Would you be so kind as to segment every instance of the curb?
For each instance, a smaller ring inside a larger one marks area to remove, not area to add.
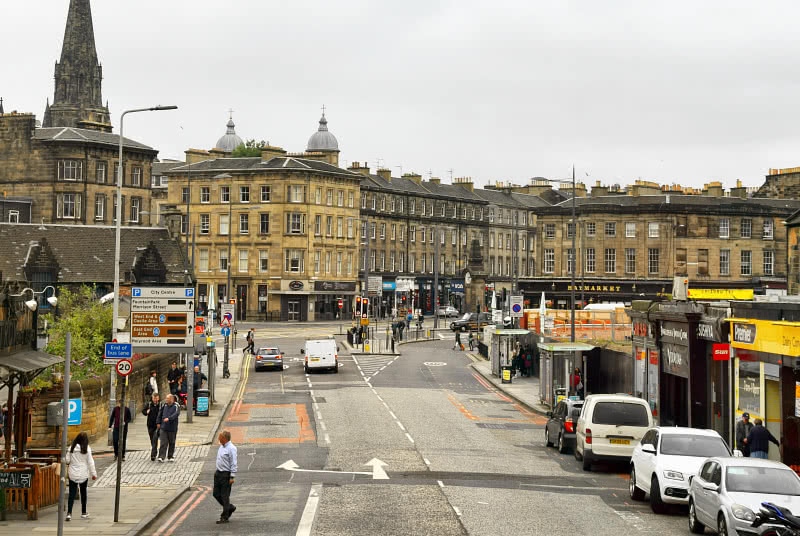
[[[476,367],[476,363],[471,363],[469,366],[483,378],[491,383],[493,387],[504,393],[504,394],[512,399],[517,403],[525,408],[529,411],[538,415],[547,416],[546,412],[532,406],[506,390],[494,383],[495,382],[480,369]]]
[[[240,377],[231,393],[231,395],[223,410],[202,445],[212,444],[225,417],[230,409],[234,396],[234,394],[237,390],[242,382],[244,366],[248,359],[242,359],[239,372]]]
[[[398,356],[401,354],[397,353],[389,353],[381,352],[383,353],[362,352],[351,352],[350,355],[353,356],[368,356],[372,355],[379,356]]]
[[[141,531],[145,530],[160,514],[169,508],[183,496],[186,492],[191,490],[191,486],[186,486],[181,490],[175,494],[173,498],[166,503],[149,514],[126,533],[126,536],[135,536],[139,535]]]

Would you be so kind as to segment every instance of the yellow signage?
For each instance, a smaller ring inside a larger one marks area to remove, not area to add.
[[[690,289],[688,291],[688,298],[693,299],[718,300],[753,300],[754,293],[753,289]]]
[[[774,321],[751,319],[737,319],[731,319],[731,345],[735,348],[796,357],[800,356],[800,322]]]

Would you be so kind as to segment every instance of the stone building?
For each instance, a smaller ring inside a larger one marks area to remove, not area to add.
[[[409,173],[393,178],[389,169],[378,169],[376,174],[371,174],[368,165],[354,162],[349,170],[363,175],[360,186],[360,278],[363,282],[367,258],[369,263],[369,276],[381,278],[381,296],[376,304],[379,312],[389,312],[393,309],[421,309],[425,315],[433,314],[434,262],[438,254],[438,300],[440,305],[453,305],[460,310],[465,308],[465,291],[464,272],[468,266],[469,247],[473,239],[485,244],[487,224],[486,202],[469,188],[443,184],[437,177],[425,182],[419,174]]]
[[[56,64],[54,102],[45,109],[43,127],[39,127],[34,114],[0,113],[0,190],[8,196],[31,198],[32,220],[37,222],[81,224],[105,224],[114,221],[114,215],[119,136],[112,134],[108,107],[101,104],[101,86],[102,72],[96,54],[89,0],[71,0],[60,62]],[[153,161],[158,151],[127,138],[123,142],[123,189],[122,220],[124,225],[145,225],[156,221],[152,211],[150,185]]]
[[[331,318],[338,314],[337,299],[343,298],[345,314],[349,315],[356,289],[358,250],[357,237],[359,216],[357,203],[360,176],[322,161],[287,156],[281,149],[266,148],[260,158],[217,158],[195,161],[191,151],[187,152],[190,163],[167,171],[169,204],[182,214],[181,233],[193,235],[194,265],[198,280],[198,298],[201,310],[207,309],[212,287],[217,311],[223,299],[237,299],[237,320],[309,320]],[[190,216],[185,215],[188,200]],[[227,287],[229,274],[231,289]]]
[[[760,198],[773,198],[796,199],[800,198],[800,167],[776,169],[770,169],[764,183],[753,195],[753,197]]]
[[[720,289],[754,289],[756,293],[782,293],[787,287],[787,229],[780,223],[800,207],[800,201],[777,199],[745,199],[734,197],[699,195],[626,195],[576,198],[578,219],[576,281],[579,302],[629,302],[634,299],[655,299],[672,292],[673,276],[688,276],[691,288]],[[520,282],[524,294],[534,299],[543,291],[561,307],[568,306],[570,295],[572,233],[575,228],[568,224],[571,217],[571,200],[554,206],[539,208],[537,218],[537,274]]]

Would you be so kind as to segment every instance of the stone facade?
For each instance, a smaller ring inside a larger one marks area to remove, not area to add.
[[[274,155],[266,150],[264,158],[219,158],[201,161],[167,171],[169,205],[183,213],[182,232],[184,236],[194,234],[194,267],[198,280],[198,298],[202,309],[207,308],[212,286],[217,309],[224,298],[237,298],[237,320],[311,320],[334,316],[333,303],[339,297],[347,297],[344,313],[349,314],[357,276],[357,252],[359,175],[319,161]],[[227,265],[231,262],[231,290],[227,289]],[[190,203],[188,223],[185,215],[187,199]],[[338,283],[329,290],[325,283]]]
[[[795,168],[779,169],[770,169],[769,173],[766,177],[765,183],[753,194],[753,197],[760,198],[769,198],[800,199],[800,166]]]

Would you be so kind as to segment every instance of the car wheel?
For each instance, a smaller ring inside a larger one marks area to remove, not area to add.
[[[558,442],[557,441],[558,448],[558,452],[562,454],[566,453],[567,449],[566,442],[565,442],[563,433],[559,433]]]
[[[660,488],[657,478],[653,477],[651,481],[650,494],[650,503],[652,511],[657,514],[661,514],[664,513],[666,506],[663,502],[661,497]]]
[[[549,429],[546,425],[545,432],[545,446],[547,447],[551,447],[552,445],[549,435]]]
[[[689,505],[689,512],[688,516],[689,522],[689,529],[691,533],[698,534],[703,534],[705,531],[705,527],[697,520],[695,507],[694,503],[690,498]]]
[[[727,524],[723,513],[718,514],[717,530],[718,536],[728,536]]]
[[[333,371],[333,372],[338,374],[339,371],[338,362]]]
[[[633,465],[631,468],[629,486],[629,491],[631,499],[637,501],[642,501],[645,497],[645,492],[635,485],[636,479],[635,468]]]
[[[584,452],[582,458],[582,469],[585,471],[590,472],[592,469],[592,461],[585,451]]]

